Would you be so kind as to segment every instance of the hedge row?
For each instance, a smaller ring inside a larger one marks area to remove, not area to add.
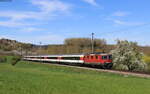
[[[21,59],[21,57],[19,56],[14,56],[11,61],[12,66],[13,65],[17,64],[17,61],[18,63]]]
[[[0,56],[0,63],[4,63],[8,61],[7,60],[6,56]]]
[[[20,56],[12,56],[12,57],[9,61],[8,58],[9,60],[8,56],[2,55],[0,55],[0,63],[6,63],[8,61],[13,65],[15,65],[19,60],[20,62],[21,58]]]

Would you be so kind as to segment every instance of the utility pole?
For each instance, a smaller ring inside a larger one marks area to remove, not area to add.
[[[94,53],[94,33],[92,33],[91,45],[92,47],[92,53]]]
[[[41,54],[42,46],[42,42],[39,42],[39,56]]]
[[[23,56],[22,49],[22,44],[20,44],[20,48],[21,54],[20,52],[21,56]]]
[[[39,53],[40,61],[42,61],[41,52],[40,54],[41,50],[42,44],[41,46],[42,42],[39,42],[40,46],[39,44],[40,48],[39,46],[40,50],[39,48]]]

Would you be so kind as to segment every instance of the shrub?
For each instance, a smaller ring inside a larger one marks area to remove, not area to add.
[[[111,51],[111,52],[113,56],[113,61],[115,70],[116,69],[124,70],[137,71],[145,71],[147,66],[144,62],[142,56],[143,58],[143,54],[138,51],[137,46],[138,48],[137,43],[133,42],[123,41],[118,40],[118,42],[116,47],[117,48]]]
[[[19,62],[21,59],[21,57],[19,56],[14,56],[11,61],[11,63],[14,67],[15,63],[16,65],[18,61]]]
[[[5,56],[0,56],[0,63],[4,63],[8,60],[7,59]]]

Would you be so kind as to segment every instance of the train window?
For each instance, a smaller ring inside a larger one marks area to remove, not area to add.
[[[91,56],[91,59],[93,59],[93,56]]]
[[[69,60],[80,60],[80,57],[62,57],[62,59]]]
[[[86,57],[89,59],[89,56]]]
[[[87,58],[87,56],[84,57]]]
[[[38,57],[38,59],[44,59],[44,57]]]
[[[72,60],[80,60],[80,57],[72,57]]]
[[[47,57],[47,59],[57,59],[57,57]]]
[[[107,59],[107,56],[102,56],[102,59],[105,60]]]
[[[96,59],[98,59],[98,56],[96,56]]]
[[[109,59],[112,59],[112,55],[109,55]]]

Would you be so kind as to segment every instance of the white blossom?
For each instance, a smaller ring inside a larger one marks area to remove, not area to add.
[[[139,52],[137,48],[138,48],[137,43],[133,42],[123,41],[118,40],[118,42],[116,46],[116,49],[112,50],[111,52],[113,56],[113,60],[114,68],[117,69],[125,70],[136,71],[143,71],[145,70],[147,65],[144,62],[142,58],[143,56],[143,54]]]

